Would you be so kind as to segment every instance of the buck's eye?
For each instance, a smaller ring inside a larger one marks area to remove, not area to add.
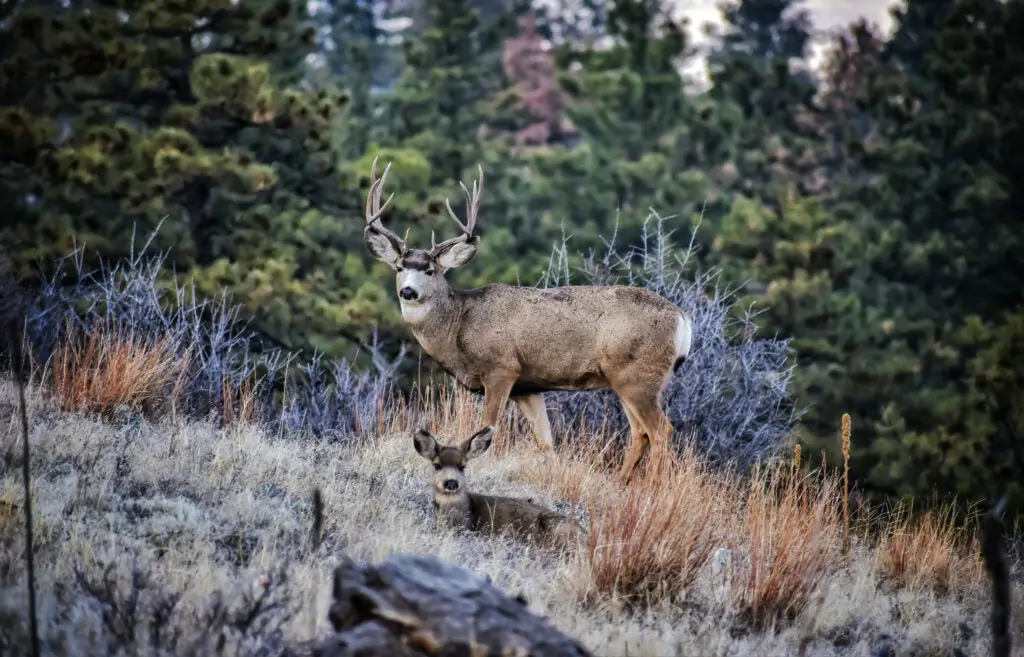
[[[396,272],[401,272],[405,269],[403,267],[399,266],[396,267]]]
[[[440,471],[442,468],[443,467],[439,464],[434,464],[433,466],[435,471]]]
[[[426,270],[426,272],[425,272],[427,276],[433,276],[435,272],[433,271],[435,270]]]

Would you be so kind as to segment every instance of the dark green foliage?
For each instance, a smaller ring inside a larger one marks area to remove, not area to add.
[[[473,168],[480,151],[477,141],[477,131],[484,118],[480,105],[481,101],[500,87],[499,41],[502,24],[484,27],[468,0],[427,0],[424,4],[427,17],[427,26],[420,39],[404,43],[406,67],[386,108],[389,116],[389,131],[395,141],[428,152],[433,166],[431,183],[459,180],[465,171]]]
[[[1020,175],[1024,161],[1020,107],[1024,97],[1024,52],[1014,34],[1024,23],[1024,3],[960,2],[926,35],[914,12],[896,34],[928,45],[920,58],[893,51],[892,65],[873,80],[870,110],[881,139],[863,148],[863,166],[875,176],[853,185],[871,219],[863,260],[870,263],[873,305],[894,323],[893,343],[887,346],[886,361],[905,365],[881,382],[888,398],[875,418],[879,439],[868,448],[872,484],[899,493],[956,493],[971,499],[994,496],[1008,484],[1022,480],[1024,436],[1020,431],[1021,397],[1006,393],[1007,382],[1019,381],[1024,371],[1012,348],[1019,347],[1019,307],[1023,300],[1019,282],[1022,260]]]
[[[849,411],[855,428],[853,474],[868,491],[928,498],[988,499],[1024,478],[1022,408],[1018,382],[1024,370],[1013,350],[1019,348],[1019,321],[1021,256],[1019,180],[1021,161],[1019,106],[1024,58],[1011,35],[1024,16],[1021,3],[962,2],[943,19],[926,13],[922,3],[911,3],[893,41],[883,44],[863,22],[839,42],[826,71],[830,85],[803,121],[792,123],[797,112],[773,112],[751,102],[742,107],[758,120],[740,123],[740,133],[751,137],[747,158],[769,139],[791,152],[820,136],[801,168],[781,157],[767,169],[774,175],[758,179],[765,161],[737,161],[738,177],[755,200],[739,199],[719,227],[714,250],[737,279],[752,277],[746,291],[766,308],[763,324],[792,338],[798,365],[794,379],[800,402],[809,406],[803,422],[802,438],[837,461],[839,416]],[[735,43],[745,31],[737,28],[723,41],[735,51],[713,75],[723,103],[767,98],[776,108],[804,106],[799,94],[784,102],[783,89],[739,74],[757,71],[756,63],[784,55],[765,46],[783,39],[751,39],[747,46]],[[798,186],[776,184],[803,170],[822,176],[821,203],[795,197],[785,189],[812,192],[804,175]],[[749,56],[761,46],[761,58]]]
[[[344,240],[355,244],[361,227],[358,181],[342,174],[332,132],[347,101],[343,91],[286,86],[283,81],[299,78],[295,65],[312,44],[310,27],[300,22],[299,8],[284,0],[269,3],[201,1],[165,5],[105,1],[63,9],[27,9],[14,18],[5,38],[6,58],[0,69],[0,94],[8,108],[0,110],[3,177],[0,186],[12,205],[0,237],[17,248],[14,261],[26,273],[28,263],[50,263],[76,240],[86,245],[89,257],[126,255],[133,231],[149,233],[162,221],[153,246],[168,250],[179,276],[194,278],[199,293],[212,296],[225,287],[231,290],[263,331],[284,344],[338,352],[353,346],[343,335],[365,334],[390,309],[380,303],[375,311],[355,291],[369,277],[360,257],[350,258]],[[367,328],[348,330],[354,322]]]

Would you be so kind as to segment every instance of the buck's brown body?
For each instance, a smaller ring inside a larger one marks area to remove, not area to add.
[[[451,287],[443,277],[446,270],[469,263],[479,247],[479,237],[473,235],[482,186],[466,192],[469,219],[462,225],[448,204],[449,212],[464,234],[431,247],[430,251],[413,248],[379,222],[387,203],[379,203],[388,168],[378,181],[373,164],[371,189],[367,199],[364,239],[371,253],[396,271],[396,283],[403,320],[425,352],[466,388],[484,393],[484,423],[495,426],[509,399],[514,398],[532,425],[538,445],[546,451],[552,448],[551,428],[543,397],[544,391],[613,389],[620,398],[631,427],[631,440],[619,475],[626,483],[651,442],[660,451],[666,450],[673,428],[661,408],[661,395],[670,376],[689,354],[691,343],[691,321],[687,314],[663,297],[645,289],[626,286],[570,286],[548,289],[493,284],[465,291]]]
[[[468,490],[465,477],[465,468],[468,461],[484,453],[492,443],[493,427],[487,427],[457,446],[442,446],[427,430],[419,429],[414,433],[414,445],[418,453],[431,462],[435,470],[433,481],[434,506],[438,521],[451,526],[489,534],[502,534],[529,539],[557,548],[571,548],[582,535],[582,529],[573,519],[525,499],[478,494]]]
[[[425,352],[434,359],[463,386],[482,393],[487,382],[513,375],[509,394],[514,397],[556,390],[593,390],[613,387],[610,376],[620,381],[626,377],[664,378],[678,359],[675,344],[651,341],[650,334],[674,334],[681,312],[667,300],[647,290],[622,286],[577,286],[541,289],[494,284],[471,290],[453,289],[447,297],[432,302],[430,309],[405,322]]]

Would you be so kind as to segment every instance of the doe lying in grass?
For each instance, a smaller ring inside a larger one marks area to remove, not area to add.
[[[525,499],[486,495],[470,492],[466,484],[465,468],[468,461],[483,454],[491,445],[494,428],[488,425],[457,446],[442,445],[425,429],[417,429],[413,435],[416,452],[432,462],[435,471],[433,482],[434,505],[438,521],[454,526],[495,534],[508,533],[527,537],[557,548],[571,548],[582,535],[582,529],[576,521],[563,514],[552,511]]]

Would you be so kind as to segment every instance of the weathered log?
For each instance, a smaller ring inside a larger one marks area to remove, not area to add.
[[[510,597],[483,579],[459,567],[428,556],[394,555],[382,564],[360,566],[348,561],[334,572],[333,597],[329,618],[336,632],[315,650],[317,657],[364,657],[383,655],[398,657],[453,657],[460,655],[479,657],[592,657],[590,653],[576,640],[561,633],[545,620],[528,610],[526,600]]]

